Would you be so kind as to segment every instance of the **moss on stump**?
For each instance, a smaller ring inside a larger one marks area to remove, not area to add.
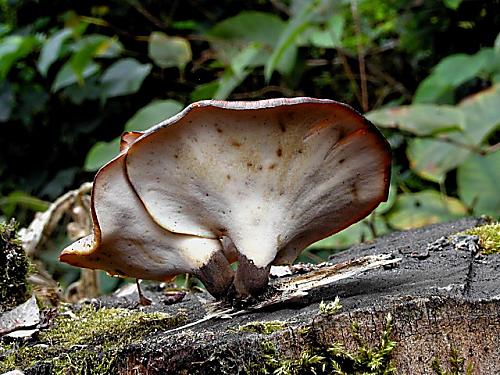
[[[27,279],[30,266],[29,260],[21,246],[16,233],[17,225],[13,220],[9,223],[0,223],[0,313],[11,309],[27,300],[29,296],[29,286]]]

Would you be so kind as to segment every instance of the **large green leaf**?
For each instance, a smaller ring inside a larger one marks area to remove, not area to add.
[[[113,63],[103,74],[101,78],[101,82],[103,85],[102,97],[107,98],[132,94],[138,91],[144,80],[151,70],[151,64],[141,64],[136,60],[132,58],[124,58]]]
[[[272,14],[262,12],[250,11],[244,11],[235,16],[222,21],[213,27],[208,34],[212,46],[218,55],[218,59],[228,66],[248,47],[253,44],[261,47],[259,53],[249,62],[249,66],[253,67],[265,65],[278,42],[280,37],[286,26],[286,23],[278,17]],[[276,67],[277,70],[284,74],[289,73],[295,62],[296,58],[296,46],[294,45],[285,51],[283,57]]]
[[[321,2],[318,0],[313,0],[304,3],[300,11],[290,19],[285,28],[281,33],[270,57],[266,63],[264,71],[264,75],[267,82],[270,80],[272,74],[281,61],[289,61],[290,56],[287,56],[287,52],[296,47],[296,40],[300,35],[309,25],[309,23],[315,11]]]
[[[483,156],[473,154],[458,168],[457,177],[458,192],[460,197],[468,206],[473,207],[474,214],[487,214],[496,217],[500,217],[500,150],[494,153]]]
[[[155,64],[161,68],[177,67],[182,70],[183,70],[186,64],[192,60],[192,51],[189,42],[185,38],[174,36],[169,36],[161,32],[152,32],[149,38],[148,50],[148,54]]]
[[[407,151],[407,155],[410,161],[410,166],[422,177],[435,182],[443,182],[445,177],[446,173],[456,168],[467,159],[473,149],[480,147],[490,134],[499,128],[500,122],[500,84],[480,92],[462,101],[450,114],[456,112],[450,118],[457,116],[463,124],[463,132],[451,132],[439,135],[434,139],[414,139],[410,141]],[[413,105],[406,108],[411,108],[422,105]],[[448,141],[440,139],[440,137],[446,137]],[[439,116],[432,121],[438,122]]]
[[[145,130],[178,113],[183,109],[183,105],[177,101],[171,100],[164,100],[160,101],[154,101],[141,109],[129,120],[127,122],[125,126],[125,131],[140,131]]]
[[[415,104],[410,106],[403,106],[372,111],[366,115],[368,119],[381,127],[390,128],[396,127],[420,136],[432,135],[437,133],[463,129],[465,120],[463,112],[456,107],[444,105],[422,104]]]
[[[96,171],[109,161],[115,157],[119,153],[120,141],[120,137],[118,137],[109,142],[98,142],[94,144],[87,154],[83,169],[86,171]]]
[[[26,56],[35,48],[38,43],[38,38],[31,36],[24,36],[14,35],[0,39],[0,81],[5,79],[13,64],[18,60]]]
[[[478,145],[490,134],[499,129],[500,123],[500,83],[469,97],[462,101],[458,106],[464,114],[465,118],[465,127],[466,141],[472,144]]]
[[[457,199],[446,196],[442,196],[439,192],[432,190],[426,190],[416,193],[406,193],[398,195],[395,205],[388,216],[388,220],[391,226],[398,229],[404,230],[423,226],[440,222],[452,220],[467,214],[467,208]]]
[[[454,169],[464,161],[469,156],[470,152],[468,149],[437,139],[425,139],[418,138],[410,140],[407,150],[407,156],[410,162],[410,167],[418,174],[422,177],[431,181],[440,183],[444,181],[447,172]]]
[[[79,79],[72,66],[70,62],[66,62],[61,68],[58,72],[52,85],[51,90],[53,93],[63,88],[79,82]],[[88,64],[81,74],[81,78],[87,78],[98,72],[100,67],[96,63]]]
[[[492,48],[484,48],[474,55],[458,54],[449,56],[440,61],[434,68],[432,74],[422,81],[416,91],[413,101],[415,103],[428,103],[439,102],[442,97],[463,83],[477,76],[485,70],[492,74],[498,68],[496,60],[495,53]]]
[[[72,35],[72,29],[65,28],[55,33],[49,38],[44,42],[40,55],[38,60],[37,67],[42,76],[46,76],[48,70],[53,63],[59,58],[61,51],[63,43]]]

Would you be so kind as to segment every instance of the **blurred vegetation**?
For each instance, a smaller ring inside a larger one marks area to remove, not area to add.
[[[56,0],[0,0],[0,212],[5,219],[15,216],[25,226],[37,211],[44,211],[49,203],[67,190],[93,178],[95,171],[118,152],[118,136],[125,130],[142,130],[176,113],[191,102],[203,99],[253,100],[273,97],[310,96],[344,101],[365,114],[381,129],[391,144],[394,156],[390,200],[361,222],[305,251],[309,259],[327,255],[321,248],[343,247],[397,229],[404,229],[464,216],[485,214],[498,218],[500,211],[500,152],[499,148],[500,100],[500,1],[435,0],[253,0],[243,1],[175,0],[167,2],[155,0],[98,1],[72,2]],[[47,262],[54,258],[44,254]]]

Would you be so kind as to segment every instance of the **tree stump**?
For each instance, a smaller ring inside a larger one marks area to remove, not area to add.
[[[368,373],[427,374],[500,374],[500,282],[498,275],[500,268],[500,255],[481,255],[470,238],[453,238],[449,236],[480,224],[480,219],[469,218],[454,222],[435,225],[403,232],[397,232],[369,243],[359,245],[332,257],[331,262],[337,264],[350,264],[355,260],[370,255],[391,255],[393,262],[309,290],[283,302],[241,312],[229,311],[210,318],[214,308],[213,300],[206,293],[190,294],[182,301],[171,305],[166,305],[167,297],[159,287],[146,288],[145,294],[154,301],[153,305],[142,308],[144,312],[159,311],[184,315],[184,319],[172,329],[154,331],[120,346],[111,360],[97,351],[95,356],[113,362],[106,372],[95,372],[90,364],[85,372],[68,371],[64,373],[175,374],[258,374],[262,373],[301,374],[312,373],[312,367],[318,373],[361,373],[361,368]],[[130,307],[137,303],[137,293],[123,297],[113,296],[103,297],[91,303],[100,307]],[[49,357],[26,370],[27,374],[50,374],[53,364]],[[287,277],[291,280],[309,275],[305,272]],[[338,295],[342,308],[332,302]],[[70,354],[79,348],[68,348]],[[281,278],[270,283],[275,286]]]

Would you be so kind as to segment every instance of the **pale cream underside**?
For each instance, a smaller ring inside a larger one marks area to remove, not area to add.
[[[149,279],[163,280],[169,276],[185,272],[191,272],[203,266],[216,251],[222,251],[220,242],[216,240],[172,233],[157,225],[151,218],[129,183],[124,171],[124,153],[100,171],[95,180],[93,201],[98,223],[96,234],[102,233],[102,237],[94,241],[94,235],[85,238],[67,248],[65,254],[72,253],[80,257],[79,261],[83,267],[103,269],[113,274]]]
[[[173,125],[157,129],[131,145],[127,153],[127,173],[135,190],[155,222],[170,231],[208,238],[229,237],[239,252],[251,260],[260,268],[272,263],[289,262],[308,244],[345,227],[345,222],[353,222],[367,215],[367,207],[374,208],[384,197],[388,156],[377,135],[370,131],[364,131],[365,125],[349,109],[335,107],[334,111],[326,105],[302,105],[254,111],[232,111],[219,108],[195,108]]]

